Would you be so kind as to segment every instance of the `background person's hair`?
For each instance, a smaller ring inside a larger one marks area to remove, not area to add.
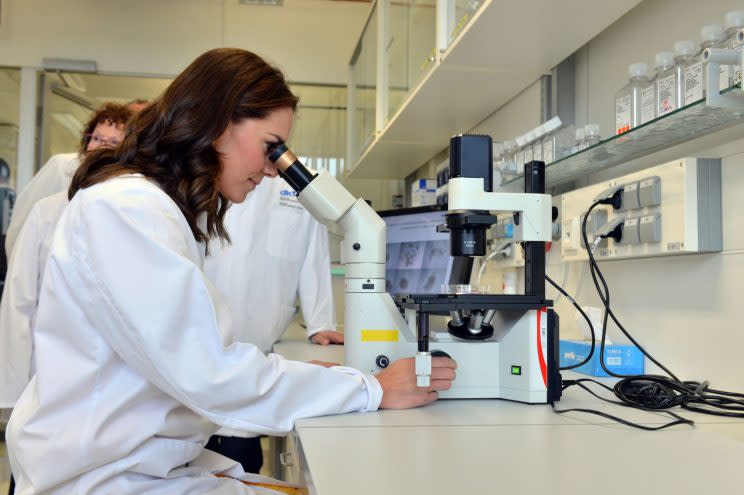
[[[253,53],[241,49],[221,48],[206,52],[193,61],[171,84],[160,97],[134,117],[120,146],[113,149],[101,148],[88,153],[74,175],[68,194],[71,200],[78,190],[126,173],[140,173],[156,182],[175,202],[184,215],[196,240],[205,242],[216,236],[229,240],[223,221],[229,202],[217,191],[217,179],[221,167],[218,154],[212,145],[224,132],[230,122],[236,123],[247,118],[261,119],[267,117],[270,112],[282,108],[296,109],[298,98],[292,94],[281,72]],[[197,217],[206,213],[206,230],[197,225]]]
[[[6,182],[9,180],[11,173],[11,169],[9,164],[4,158],[0,158],[0,182]]]
[[[134,114],[126,105],[109,102],[104,104],[96,110],[87,123],[84,129],[80,144],[80,153],[84,154],[91,139],[91,135],[98,124],[105,123],[118,127],[124,127]]]

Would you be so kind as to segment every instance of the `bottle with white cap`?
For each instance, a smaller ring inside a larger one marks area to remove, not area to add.
[[[701,55],[704,49],[712,47],[723,40],[724,36],[723,28],[718,25],[706,25],[701,28],[701,40],[700,48],[684,68],[685,77],[685,104],[689,104],[701,99],[705,96],[705,75]]]
[[[578,127],[575,131],[575,144],[572,150],[573,153],[579,152],[586,148],[585,137],[585,132],[584,127]]]
[[[741,49],[741,44],[737,40],[737,34],[740,29],[744,28],[744,10],[737,10],[726,13],[725,18],[725,24],[726,30],[724,34],[725,39],[716,46],[720,48],[726,48],[731,49],[740,53]],[[720,89],[722,90],[741,82],[742,78],[742,71],[739,65],[732,66],[726,65],[721,65],[721,80]]]
[[[694,40],[681,40],[674,43],[674,49],[675,54],[674,61],[674,66],[676,74],[676,86],[675,90],[677,105],[678,109],[682,107],[686,104],[685,99],[685,68],[694,58],[696,51]]]
[[[655,80],[657,116],[662,116],[673,111],[677,108],[676,90],[677,82],[677,76],[674,64],[674,53],[665,51],[656,54],[656,66],[657,74]]]
[[[628,84],[618,91],[615,98],[616,106],[615,110],[616,120],[615,130],[617,134],[621,134],[641,124],[641,90],[649,85],[650,81],[648,75],[648,65],[645,63],[634,63],[629,66],[629,73],[630,79]]]
[[[514,140],[509,140],[504,142],[504,146],[502,166],[502,172],[504,177],[508,179],[516,177],[517,173],[517,156],[516,158],[517,146]]]
[[[600,142],[600,129],[599,124],[593,123],[584,125],[584,131],[585,147],[590,147]]]
[[[648,83],[641,88],[640,95],[640,120],[638,126],[654,120],[657,116],[657,94],[655,84],[657,75],[655,71],[653,73],[648,75]]]

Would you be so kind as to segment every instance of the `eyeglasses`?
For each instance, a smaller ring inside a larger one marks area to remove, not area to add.
[[[99,146],[104,147],[116,147],[121,144],[121,139],[111,138],[107,139],[103,137],[96,133],[92,133],[83,135],[88,139],[90,143],[97,147]]]

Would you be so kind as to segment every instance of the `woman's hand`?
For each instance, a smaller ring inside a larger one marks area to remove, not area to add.
[[[337,344],[344,344],[344,334],[338,331],[324,330],[325,331],[320,331],[312,335],[310,340],[314,344],[322,345]]]
[[[456,377],[457,362],[447,357],[432,357],[432,366],[430,387],[418,387],[415,371],[415,358],[407,358],[396,361],[375,376],[383,388],[383,396],[380,405],[380,409],[404,409],[418,407],[432,402],[438,398],[438,392],[450,389],[452,380]]]

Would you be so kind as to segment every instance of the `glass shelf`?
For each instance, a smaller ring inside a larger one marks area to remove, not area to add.
[[[744,109],[734,109],[705,106],[705,99],[701,99],[627,132],[604,140],[590,147],[556,161],[546,166],[546,187],[552,186],[567,182],[581,176],[602,170],[664,149],[683,142],[715,132],[736,124],[743,123]],[[521,175],[503,182],[502,187],[523,180]],[[726,92],[736,89],[731,87]]]

